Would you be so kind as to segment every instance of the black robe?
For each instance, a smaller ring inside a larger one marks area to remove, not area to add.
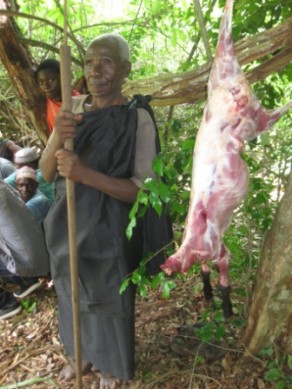
[[[129,241],[124,233],[128,224],[131,205],[117,200],[90,187],[77,183],[75,187],[77,235],[77,249],[79,273],[79,292],[80,296],[82,359],[91,363],[101,371],[123,379],[132,379],[134,375],[134,306],[135,292],[131,284],[122,295],[118,290],[126,276],[137,267],[142,256],[143,245],[140,228],[135,228],[133,238]],[[77,136],[74,142],[74,150],[89,167],[111,176],[121,178],[130,178],[133,174],[135,151],[135,137],[137,126],[137,100],[121,106],[113,106],[84,113],[82,122],[77,126]],[[56,188],[55,202],[46,218],[44,223],[51,264],[51,272],[58,298],[60,336],[68,355],[74,356],[69,258],[65,180],[58,175],[55,180]]]

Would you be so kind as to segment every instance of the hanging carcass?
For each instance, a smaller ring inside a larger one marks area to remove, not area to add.
[[[208,260],[218,261],[218,266],[220,273],[220,289],[223,301],[223,311],[226,318],[232,314],[232,308],[230,300],[230,287],[228,283],[228,269],[230,257],[230,253],[223,242],[223,235],[230,223],[233,211],[245,197],[248,189],[248,169],[240,154],[243,148],[244,141],[252,140],[267,129],[292,107],[292,102],[280,108],[272,110],[266,110],[255,96],[236,58],[231,29],[232,18],[233,0],[227,0],[223,17],[221,23],[217,48],[208,83],[208,97],[204,110],[203,118],[197,135],[193,158],[192,185],[190,202],[181,247],[160,267],[169,275],[175,272],[185,272],[197,261],[201,261],[205,297],[209,300],[212,296],[212,289],[209,278]]]

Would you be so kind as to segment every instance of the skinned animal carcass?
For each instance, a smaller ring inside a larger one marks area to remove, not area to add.
[[[248,169],[240,154],[246,141],[252,140],[267,129],[292,107],[292,102],[280,108],[272,110],[266,110],[255,96],[236,58],[231,29],[233,0],[227,0],[223,17],[221,23],[217,48],[208,83],[208,97],[204,110],[203,118],[197,135],[193,158],[192,182],[190,203],[181,246],[161,267],[164,272],[170,275],[174,272],[185,272],[197,261],[201,261],[205,296],[208,299],[212,297],[212,290],[209,278],[209,271],[206,260],[216,260],[220,273],[220,288],[223,300],[223,309],[225,317],[232,315],[232,308],[229,295],[230,289],[228,282],[228,269],[230,254],[222,240],[225,232],[231,221],[233,211],[245,197],[248,189]]]

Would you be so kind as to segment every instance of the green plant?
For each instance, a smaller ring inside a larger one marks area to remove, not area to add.
[[[195,330],[195,335],[204,342],[208,342],[216,340],[217,341],[222,340],[225,334],[225,320],[221,309],[217,309],[215,313],[207,310],[203,313],[199,321],[201,327]]]
[[[266,363],[265,373],[264,376],[265,380],[275,383],[275,389],[286,389],[292,387],[292,356],[283,353],[279,353],[276,348],[271,347],[267,347],[261,351],[260,356],[263,357]]]
[[[31,312],[35,311],[37,305],[37,301],[34,299],[30,298],[26,298],[22,300],[21,303],[26,312],[30,313]]]

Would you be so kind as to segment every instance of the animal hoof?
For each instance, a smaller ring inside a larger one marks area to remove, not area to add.
[[[213,296],[213,290],[212,286],[210,282],[210,273],[208,272],[203,272],[202,270],[201,274],[203,282],[203,291],[205,299],[208,301],[212,300]]]
[[[232,304],[230,298],[231,287],[230,286],[224,287],[220,285],[219,287],[219,291],[222,301],[222,308],[224,317],[227,318],[231,317],[233,315]]]

